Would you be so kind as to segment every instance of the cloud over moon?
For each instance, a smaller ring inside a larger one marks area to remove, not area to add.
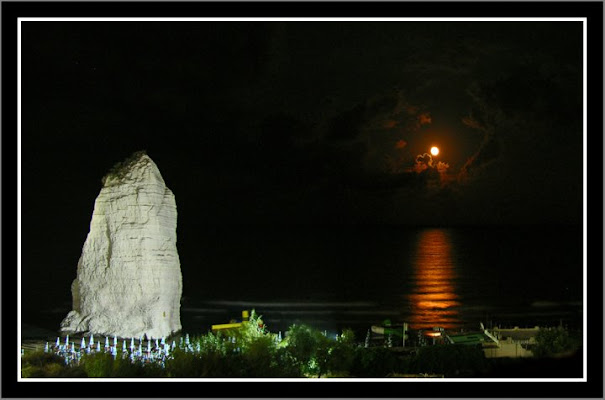
[[[431,154],[427,153],[423,153],[416,156],[414,165],[413,170],[417,173],[421,173],[430,169],[435,170],[440,174],[445,174],[450,167],[448,163],[440,161],[435,162]]]

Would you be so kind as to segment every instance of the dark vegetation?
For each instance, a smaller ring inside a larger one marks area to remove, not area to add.
[[[531,349],[534,355],[535,356],[540,358],[545,357],[551,357],[566,353],[575,352],[580,347],[581,341],[581,332],[575,331],[571,333],[568,330],[561,327],[546,329],[540,329],[536,337],[537,344]]]
[[[27,354],[22,357],[22,378],[59,378],[82,377],[86,377],[88,376],[82,368],[78,367],[67,367],[62,357],[54,354],[46,353],[40,351]]]
[[[578,351],[570,355],[554,357],[530,358],[501,358],[489,359],[489,369],[483,374],[476,377],[480,378],[582,378],[583,363],[582,352]]]
[[[540,357],[529,359],[486,359],[480,346],[454,345],[438,345],[409,349],[405,353],[389,347],[366,347],[356,342],[353,331],[347,329],[335,340],[327,337],[317,330],[305,325],[291,325],[284,341],[277,340],[277,335],[266,331],[261,319],[253,313],[248,324],[227,333],[211,333],[191,338],[191,343],[195,349],[199,345],[199,352],[187,352],[177,348],[163,364],[132,362],[119,353],[115,359],[108,353],[84,355],[78,365],[68,367],[60,356],[40,352],[23,355],[22,361],[22,377],[132,377],[136,378],[159,377],[211,378],[260,377],[286,378],[307,377],[341,377],[378,378],[426,375],[452,378],[475,377],[570,377],[581,376],[582,357],[579,350],[561,359],[559,350],[568,335],[559,330],[542,334],[538,349]],[[570,346],[563,348],[569,352]]]

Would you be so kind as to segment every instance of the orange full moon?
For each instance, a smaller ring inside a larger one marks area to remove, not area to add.
[[[439,153],[439,148],[435,147],[431,147],[430,152],[433,156],[437,156]]]

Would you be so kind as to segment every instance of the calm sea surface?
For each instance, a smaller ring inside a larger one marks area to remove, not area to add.
[[[199,268],[183,268],[185,283],[182,317],[184,330],[207,329],[212,323],[224,323],[241,315],[241,310],[254,308],[262,316],[271,330],[283,330],[294,322],[313,324],[321,329],[338,330],[347,326],[359,331],[389,318],[394,323],[407,322],[414,328],[441,326],[446,328],[478,327],[479,323],[509,325],[532,325],[563,322],[577,324],[582,319],[582,231],[567,228],[547,229],[410,229],[374,228],[339,228],[257,231],[253,229],[215,233],[210,241],[201,245],[196,261]]]
[[[412,229],[392,227],[314,228],[250,228],[216,229],[201,236],[194,252],[180,251],[184,285],[181,318],[184,332],[206,332],[212,324],[224,323],[241,316],[241,311],[255,309],[271,331],[284,330],[293,323],[304,323],[332,332],[348,327],[360,332],[387,319],[395,323],[408,322],[413,329],[440,326],[446,328],[476,328],[480,324],[532,326],[542,324],[580,324],[582,317],[582,234],[580,229],[562,228],[524,228]],[[69,309],[70,304],[47,305],[45,324],[58,324]],[[179,247],[193,245],[189,240],[179,240]]]

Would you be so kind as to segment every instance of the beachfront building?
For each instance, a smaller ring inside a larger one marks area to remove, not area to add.
[[[517,326],[513,328],[501,328],[499,327],[493,328],[491,333],[497,340],[498,346],[495,348],[484,349],[486,358],[509,357],[517,358],[520,357],[532,357],[533,355],[531,347],[537,343],[535,339],[539,329],[538,325],[532,328],[520,328]]]
[[[494,328],[490,331],[483,329],[483,331],[463,334],[447,335],[447,338],[451,344],[464,345],[481,345],[486,358],[494,358],[509,357],[513,358],[526,357],[532,357],[533,355],[531,348],[536,342],[535,338],[539,330],[538,326],[531,328],[521,328],[517,327],[511,328]]]

